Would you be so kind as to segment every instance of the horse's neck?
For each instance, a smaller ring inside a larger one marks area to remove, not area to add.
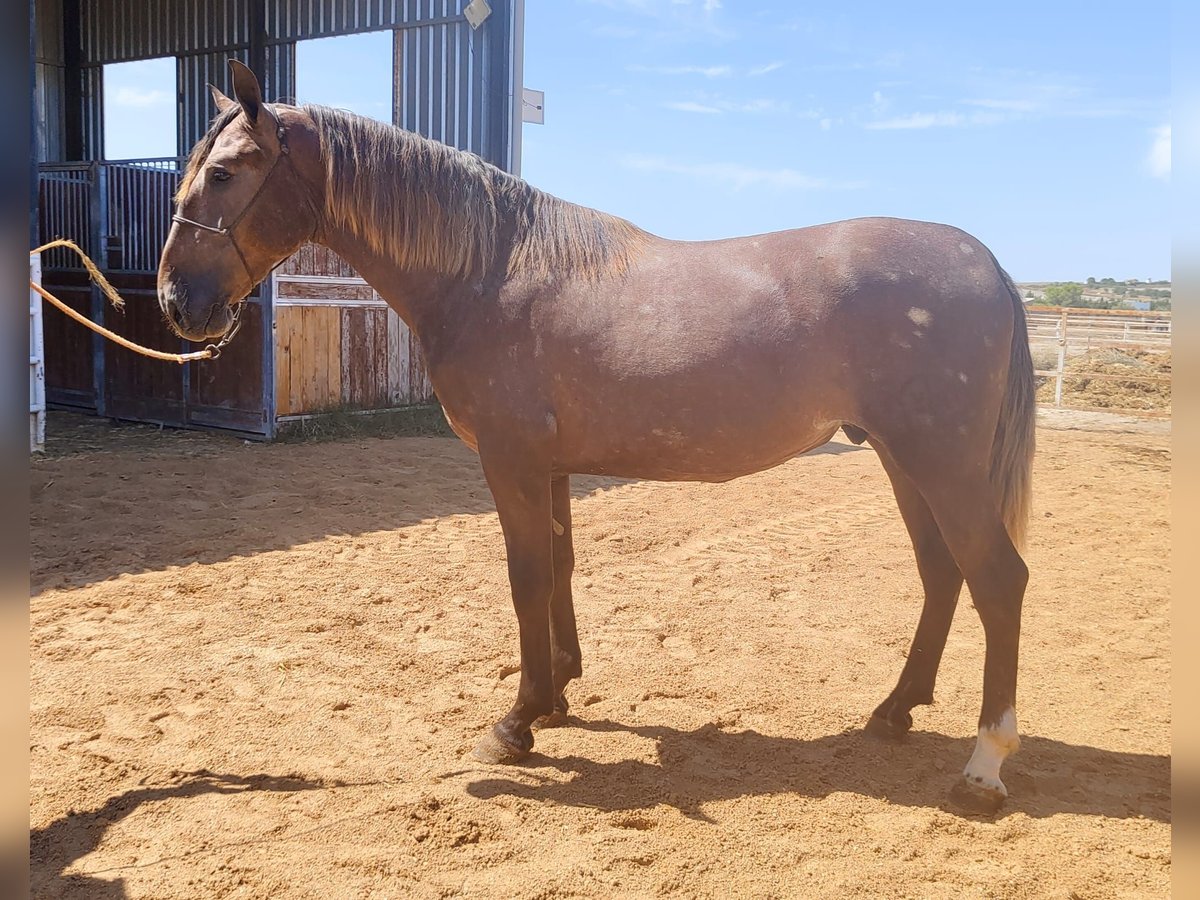
[[[355,270],[404,321],[420,340],[422,333],[428,331],[433,320],[438,319],[439,331],[446,298],[464,290],[464,285],[445,275],[406,269],[393,260],[370,249],[361,237],[344,231],[323,234],[321,242],[352,266]]]

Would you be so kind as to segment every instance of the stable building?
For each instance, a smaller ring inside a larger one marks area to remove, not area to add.
[[[124,313],[111,308],[69,251],[49,250],[40,261],[42,285],[85,315],[140,344],[177,353],[201,349],[174,336],[158,307],[155,286],[158,259],[171,225],[172,199],[189,149],[206,131],[213,112],[207,84],[227,88],[227,59],[237,58],[256,72],[268,100],[290,101],[296,94],[297,45],[307,40],[372,32],[391,34],[391,122],[473,153],[508,171],[519,173],[523,0],[32,0],[35,33],[34,68],[35,147],[38,170],[36,217],[39,243],[58,237],[74,238],[95,261],[128,301]],[[246,300],[241,330],[217,360],[172,364],[147,359],[111,344],[51,308],[43,315],[45,400],[48,404],[109,417],[179,426],[221,428],[269,440],[288,419],[335,410],[379,410],[431,401],[434,397],[415,342],[402,321],[346,263],[324,248],[308,244],[286,261]],[[106,159],[105,67],[151,58],[173,61],[174,85],[154,85],[175,97],[176,138],[173,154]]]

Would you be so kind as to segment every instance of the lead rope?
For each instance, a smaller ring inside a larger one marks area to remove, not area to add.
[[[30,288],[69,317],[120,346],[150,358],[181,364],[192,361],[218,358],[222,350],[235,336],[241,325],[242,302],[234,310],[232,328],[215,344],[209,344],[202,350],[184,354],[163,352],[139,345],[93,322],[30,279]],[[58,239],[42,245],[29,252],[32,256],[57,247],[69,249],[79,256],[89,275],[117,309],[124,310],[124,300],[104,276],[98,267],[75,242],[65,239]]]

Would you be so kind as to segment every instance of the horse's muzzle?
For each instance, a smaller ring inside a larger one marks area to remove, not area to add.
[[[172,280],[160,284],[158,294],[160,308],[171,327],[180,337],[193,342],[203,342],[222,337],[228,332],[234,321],[233,309],[227,301],[222,300],[206,303],[198,302],[188,287]]]

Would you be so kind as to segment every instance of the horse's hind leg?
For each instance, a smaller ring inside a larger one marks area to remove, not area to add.
[[[912,726],[911,710],[914,706],[932,704],[935,680],[963,582],[963,577],[940,532],[927,503],[911,480],[899,467],[884,448],[873,443],[891,482],[898,505],[912,542],[925,597],[920,618],[907,660],[895,688],[874,712],[867,726],[867,732],[882,737],[901,738]]]
[[[554,712],[535,723],[543,728],[565,724],[569,707],[564,691],[570,679],[581,677],[581,653],[577,634],[571,582],[574,564],[570,487],[569,476],[560,476],[551,481],[554,534],[553,541],[554,585],[550,608],[551,667],[555,693]]]
[[[952,796],[961,805],[977,811],[994,811],[1008,795],[999,773],[1003,760],[1019,747],[1015,707],[1021,607],[1028,578],[1027,567],[1011,541],[998,509],[995,490],[988,479],[986,466],[976,464],[970,452],[957,453],[948,440],[935,443],[914,441],[909,445],[888,443],[888,450],[925,499],[950,552],[964,576],[984,628],[986,644],[983,695],[976,748]]]

